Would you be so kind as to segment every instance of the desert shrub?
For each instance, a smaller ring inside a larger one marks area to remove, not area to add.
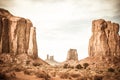
[[[93,80],[102,80],[104,78],[101,76],[95,76],[94,75]]]
[[[120,72],[120,68],[117,68],[117,72]]]
[[[33,65],[34,66],[40,66],[42,64],[38,62],[34,62]]]
[[[29,63],[30,65],[30,60],[26,61],[27,66]]]
[[[43,71],[38,71],[36,74],[36,75],[38,78],[42,78],[46,80],[49,80],[50,78],[50,76],[46,73]]]
[[[63,68],[67,69],[65,68],[69,68],[69,64],[65,64],[64,63]]]
[[[4,61],[0,60],[0,64],[3,64],[3,62]]]
[[[120,72],[120,69],[118,69],[118,72]]]
[[[81,77],[80,77],[75,80],[87,80],[87,78]]]
[[[75,68],[80,69],[84,68],[80,65],[82,64],[77,64],[75,67]]]
[[[108,68],[108,72],[113,72],[116,71],[112,68]]]
[[[32,73],[32,72],[28,70],[24,70],[24,74],[31,75]]]
[[[72,66],[66,63],[66,64],[63,65],[63,68],[67,69],[68,68],[74,69],[74,66]]]
[[[74,73],[70,74],[70,76],[74,78],[79,78],[80,76],[80,74]]]
[[[85,70],[89,65],[88,63],[84,63],[83,66]]]
[[[14,72],[9,72],[11,73],[0,73],[0,80],[11,80],[15,79],[16,80],[16,76]]]
[[[16,67],[15,70],[16,72],[20,72],[21,70],[21,68]]]
[[[60,78],[65,79],[69,79],[70,78],[69,73],[61,73],[60,76]]]
[[[68,68],[74,69],[74,66],[68,66]]]
[[[6,80],[7,77],[4,75],[6,74],[0,73],[0,79],[2,80]]]
[[[55,71],[51,71],[50,74],[50,76],[55,77],[56,76],[56,72]]]

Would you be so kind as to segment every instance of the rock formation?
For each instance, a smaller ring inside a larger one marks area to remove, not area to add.
[[[54,56],[51,56],[47,55],[47,59],[45,61],[49,64],[53,66],[59,65],[59,63],[58,62],[54,60]]]
[[[90,39],[89,44],[89,54],[90,58],[92,56],[98,56],[96,55],[101,56],[120,56],[120,43],[119,32],[118,34],[119,30],[119,24],[115,23],[111,23],[111,21],[106,21],[102,19],[98,19],[100,20],[94,20],[92,23],[92,33],[93,33]]]
[[[32,57],[32,58],[36,58],[38,57],[37,52],[36,34],[36,31],[34,26],[33,28],[32,22],[30,20],[23,18],[14,16],[6,10],[2,9],[0,9],[0,53],[3,54],[5,53],[12,54],[16,55],[24,53]]]
[[[67,61],[72,60],[78,60],[78,54],[76,49],[70,49],[68,52],[67,57]]]
[[[46,60],[54,61],[54,56],[49,56],[47,53],[47,59]]]

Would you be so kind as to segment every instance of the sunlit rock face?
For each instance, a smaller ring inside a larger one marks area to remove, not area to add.
[[[78,60],[78,54],[76,49],[70,49],[68,52],[67,57],[67,61],[72,60]]]
[[[25,53],[33,58],[37,58],[38,57],[37,52],[36,34],[36,31],[34,26],[33,28],[32,22],[30,20],[23,18],[14,16],[6,10],[2,9],[0,9],[0,53],[9,53],[9,54],[11,53],[15,55],[22,54],[20,53]]]
[[[111,23],[111,21],[106,21],[102,19],[97,19],[99,20],[94,20],[92,23],[92,35],[89,41],[89,56],[97,56],[95,55],[102,56],[120,56],[120,43],[119,32],[118,34],[119,30],[119,24],[115,23]]]

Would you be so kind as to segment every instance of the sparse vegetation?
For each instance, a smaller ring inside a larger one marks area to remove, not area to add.
[[[0,74],[0,78],[1,80],[5,80],[6,78],[5,74],[1,73]]]
[[[120,69],[118,69],[118,72],[120,72]]]
[[[42,64],[38,62],[34,62],[33,65],[34,66],[40,66]]]
[[[65,79],[69,79],[70,75],[69,77],[69,73],[68,73],[64,72],[66,73],[61,73],[60,76],[60,78]]]
[[[94,79],[92,80],[102,80],[104,78],[101,76],[94,76]]]
[[[80,76],[81,75],[77,73],[73,73],[69,75],[74,78],[79,78]]]
[[[36,74],[36,75],[38,78],[42,78],[46,80],[49,80],[50,76],[46,73],[43,71],[38,71]]]
[[[30,60],[26,61],[26,64],[29,65],[30,64]]]
[[[16,72],[20,72],[22,70],[20,68],[16,67],[15,70]]]
[[[88,63],[84,63],[83,66],[85,70],[89,65]]]
[[[32,73],[32,72],[28,70],[24,70],[24,74],[31,75]]]
[[[80,65],[82,64],[77,64],[75,67],[75,68],[80,69],[84,68]]]
[[[108,68],[108,72],[113,72],[116,71],[112,68]]]
[[[65,68],[69,68],[70,65],[68,64],[64,64],[63,67],[63,68],[67,69]]]

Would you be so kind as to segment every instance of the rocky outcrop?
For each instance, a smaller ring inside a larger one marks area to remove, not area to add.
[[[32,57],[32,58],[36,58],[38,57],[37,52],[36,34],[36,31],[34,26],[33,28],[32,22],[30,20],[23,18],[14,16],[6,10],[2,9],[0,9],[0,53],[7,53],[16,55],[24,53]]]
[[[47,55],[47,59],[45,61],[49,64],[53,66],[59,65],[59,62],[58,62],[54,60],[54,56],[51,56]]]
[[[115,23],[111,23],[111,21],[106,21],[102,19],[98,19],[100,20],[94,20],[92,23],[92,33],[93,33],[90,39],[89,44],[89,54],[90,58],[92,56],[98,56],[96,55],[101,56],[120,56],[120,43],[119,32],[118,34],[119,30],[119,24]]]
[[[67,57],[67,61],[72,60],[78,60],[78,54],[76,49],[70,49],[68,52]]]

